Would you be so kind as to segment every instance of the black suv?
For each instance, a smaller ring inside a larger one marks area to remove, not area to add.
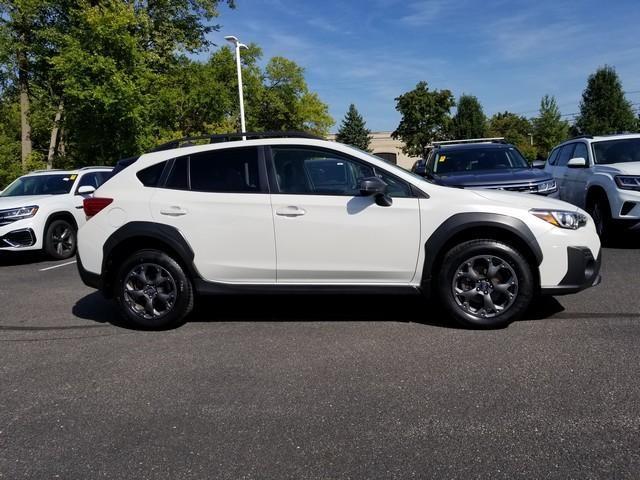
[[[463,140],[440,142],[433,145],[426,159],[415,163],[413,170],[428,180],[441,185],[465,188],[483,188],[532,193],[555,197],[559,194],[556,182],[549,173],[537,168],[538,164],[530,165],[517,148],[501,139],[477,139],[472,141]]]

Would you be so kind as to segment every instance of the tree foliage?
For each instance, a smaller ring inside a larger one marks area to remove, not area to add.
[[[481,138],[485,136],[486,126],[486,118],[482,106],[476,96],[462,94],[457,103],[457,111],[452,120],[451,125],[452,125],[451,136],[456,139],[464,139]]]
[[[589,76],[586,87],[582,95],[582,100],[580,106],[580,113],[575,125],[578,131],[583,134],[594,135],[602,135],[630,131],[634,131],[637,127],[637,122],[630,103],[625,97],[621,82],[614,68],[609,66],[604,66]]]
[[[27,168],[49,166],[63,167],[93,164],[111,164],[120,158],[140,153],[158,143],[175,137],[238,130],[239,116],[236,70],[233,51],[226,47],[216,49],[206,61],[197,61],[188,55],[211,47],[206,35],[219,27],[211,22],[217,17],[220,5],[234,6],[234,0],[164,0],[159,2],[116,0],[0,0],[0,114],[0,187]],[[301,129],[324,135],[333,123],[326,105],[307,87],[302,67],[282,57],[273,58],[262,68],[260,47],[252,45],[241,53],[248,129],[255,130]],[[25,144],[21,119],[27,121],[32,152],[27,163],[19,161]],[[25,112],[22,93],[26,94],[29,109]]]
[[[349,108],[341,124],[336,136],[336,140],[339,142],[350,145],[365,151],[369,151],[369,147],[371,139],[370,135],[371,131],[366,128],[366,123],[364,119],[357,110],[355,104],[350,104]]]
[[[400,123],[392,134],[392,138],[402,140],[405,144],[402,151],[411,156],[422,156],[429,144],[436,140],[446,138],[450,128],[451,117],[450,112],[451,108],[455,106],[455,100],[450,90],[430,90],[427,83],[422,81],[417,84],[415,89],[405,93],[396,98],[396,109],[401,115]]]
[[[569,123],[563,120],[555,99],[553,96],[545,95],[541,100],[538,117],[533,120],[533,127],[534,139],[538,156],[546,159],[551,150],[558,144],[567,139],[569,132]]]
[[[537,155],[536,148],[531,145],[531,135],[533,132],[532,124],[527,118],[510,112],[504,112],[495,114],[490,119],[488,123],[488,132],[491,137],[504,137],[506,141],[513,144],[530,160],[534,160]]]

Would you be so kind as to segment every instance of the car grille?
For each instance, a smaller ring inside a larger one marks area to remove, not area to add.
[[[540,182],[527,183],[517,184],[509,184],[489,185],[485,185],[474,187],[475,188],[488,189],[508,191],[514,192],[531,193],[540,193],[546,195],[554,192],[557,189],[551,190],[544,190],[541,192],[539,192],[539,186],[547,183],[550,181],[542,181]]]

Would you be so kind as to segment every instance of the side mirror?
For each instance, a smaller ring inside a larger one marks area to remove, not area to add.
[[[91,195],[96,191],[95,187],[89,185],[85,185],[78,188],[77,193],[80,195]]]
[[[567,167],[572,168],[586,168],[587,166],[587,162],[585,158],[581,157],[577,157],[570,159],[567,164]]]
[[[377,177],[366,177],[361,180],[359,187],[361,195],[366,196],[374,196],[376,204],[380,206],[391,206],[392,202],[391,197],[387,193],[388,185],[381,179]]]
[[[539,169],[544,169],[546,162],[542,160],[534,160],[531,165],[533,169],[534,168]]]

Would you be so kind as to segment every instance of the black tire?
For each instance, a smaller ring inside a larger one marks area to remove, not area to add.
[[[193,288],[190,280],[180,265],[173,258],[162,251],[148,249],[137,251],[132,255],[121,265],[114,283],[114,296],[123,317],[128,323],[138,328],[160,330],[180,326],[193,308],[194,300]]]
[[[611,209],[607,198],[604,194],[600,194],[591,202],[588,210],[593,219],[596,230],[600,238],[602,243],[607,243],[612,239],[614,232],[614,227],[611,215]]]
[[[77,228],[73,223],[63,219],[58,219],[49,223],[45,232],[44,241],[44,249],[47,255],[57,260],[61,260],[70,258],[75,255],[77,243]]]
[[[473,328],[501,328],[516,320],[526,311],[534,296],[535,290],[534,276],[530,265],[521,253],[511,246],[501,241],[490,239],[478,239],[464,242],[455,246],[445,254],[437,279],[436,292],[445,310],[462,326]],[[485,303],[485,298],[488,294],[490,300]],[[493,312],[489,306],[493,304]]]

